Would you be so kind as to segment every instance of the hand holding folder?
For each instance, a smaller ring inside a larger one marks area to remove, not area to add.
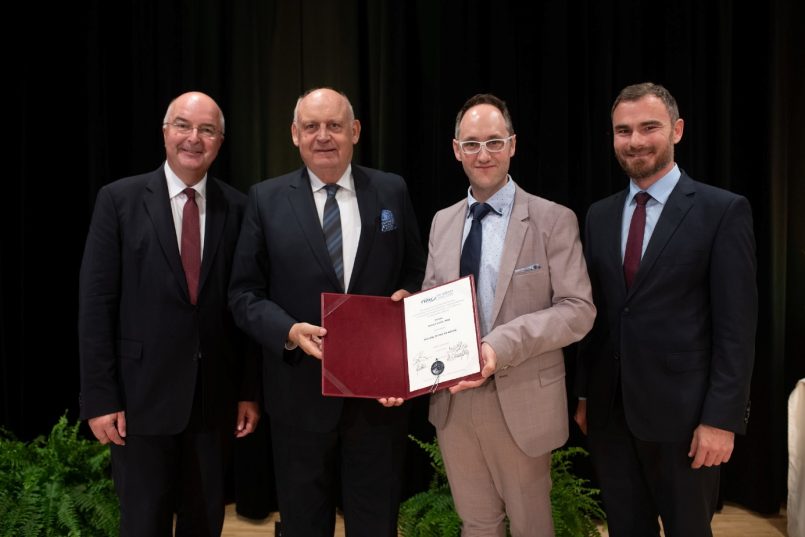
[[[328,396],[379,398],[394,397],[407,399],[456,385],[462,380],[481,380],[481,358],[473,277],[469,276],[434,288],[414,294],[396,302],[387,297],[322,293],[322,326],[328,330],[323,342],[322,379],[322,394]]]

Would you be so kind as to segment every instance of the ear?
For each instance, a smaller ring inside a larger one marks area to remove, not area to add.
[[[359,140],[360,136],[361,126],[359,120],[355,119],[352,124],[352,141],[353,145],[357,144]]]
[[[682,139],[684,127],[684,120],[680,118],[675,123],[673,127],[673,132],[672,139],[674,144],[676,144]]]
[[[462,161],[462,153],[459,144],[458,140],[453,139],[452,146],[453,144],[453,149],[456,160],[461,161]]]
[[[511,137],[510,142],[509,156],[510,158],[514,156],[515,155],[516,143],[516,135],[512,135],[512,139]]]
[[[293,144],[297,147],[299,147],[299,133],[297,125],[295,121],[291,123],[291,131]]]

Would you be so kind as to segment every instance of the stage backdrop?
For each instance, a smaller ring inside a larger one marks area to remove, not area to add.
[[[764,513],[776,512],[785,493],[785,400],[796,379],[805,375],[805,291],[805,147],[803,3],[793,0],[740,4],[730,0],[657,2],[464,1],[282,0],[108,2],[95,0],[44,6],[30,2],[16,7],[17,19],[7,15],[3,38],[6,96],[5,174],[0,221],[0,424],[25,439],[46,432],[65,410],[77,417],[78,365],[76,336],[77,276],[89,219],[98,188],[114,179],[155,169],[164,160],[160,127],[169,99],[186,90],[201,90],[216,98],[226,114],[226,142],[212,173],[244,191],[260,180],[297,168],[301,163],[289,137],[292,111],[297,96],[311,86],[328,85],[346,92],[364,126],[356,161],[402,174],[408,181],[424,239],[434,212],[464,196],[467,183],[450,149],[455,113],[466,98],[477,92],[494,92],[510,104],[519,143],[511,174],[523,188],[573,208],[581,222],[590,203],[624,187],[627,182],[612,156],[608,111],[615,94],[626,84],[649,80],[666,85],[677,98],[687,127],[676,154],[680,166],[695,178],[748,196],[754,211],[759,263],[760,317],[749,429],[724,472],[723,497]],[[270,464],[246,493],[247,498],[259,497],[270,478]],[[415,431],[430,435],[420,402]],[[254,457],[268,459],[263,439],[255,439]],[[427,464],[414,456],[411,463],[427,474]],[[427,483],[423,477],[411,481],[409,492]],[[570,442],[584,444],[576,433]]]

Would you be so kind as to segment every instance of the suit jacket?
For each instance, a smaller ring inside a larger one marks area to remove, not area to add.
[[[538,456],[562,445],[568,437],[568,421],[564,358],[562,348],[582,338],[592,326],[595,313],[575,214],[565,207],[530,194],[517,187],[504,243],[493,307],[493,329],[483,338],[496,352],[498,361],[495,376],[499,401],[508,427],[516,443],[529,456]],[[427,268],[423,289],[458,279],[463,230],[467,212],[467,201],[463,200],[435,214],[431,227]],[[446,389],[431,396],[429,419],[438,428],[444,427],[450,417],[451,394]]]
[[[207,180],[206,223],[197,306],[190,304],[172,213],[163,165],[154,172],[118,180],[99,190],[80,270],[79,337],[81,368],[81,417],[85,419],[125,409],[129,434],[175,434],[183,430],[189,421],[196,387],[197,370],[202,369],[201,401],[207,423],[222,426],[234,426],[238,400],[256,400],[258,389],[256,383],[257,353],[248,354],[249,341],[236,327],[227,308],[227,289],[233,256],[247,197],[211,176]]]
[[[230,302],[235,319],[240,327],[262,345],[265,405],[272,417],[309,431],[324,432],[334,430],[340,417],[343,402],[341,398],[323,397],[321,393],[321,363],[298,349],[286,350],[285,345],[291,326],[298,321],[321,325],[321,292],[342,292],[330,259],[313,197],[307,167],[293,172],[255,185],[249,193],[249,203],[236,253],[230,292]],[[381,296],[389,296],[399,288],[418,292],[423,277],[424,255],[416,221],[404,180],[397,175],[354,165],[352,170],[361,220],[361,231],[348,293]],[[377,420],[388,414],[388,410],[377,403]],[[386,217],[381,228],[382,210],[392,211],[393,224]]]
[[[694,428],[701,423],[741,433],[745,430],[757,315],[756,266],[751,210],[746,198],[693,180],[683,173],[667,201],[648,244],[631,288],[627,291],[623,275],[621,249],[621,224],[627,189],[591,205],[586,219],[585,252],[599,315],[593,330],[580,347],[579,392],[587,397],[588,424],[592,428],[605,426],[620,383],[627,424],[634,435],[646,441],[689,441]]]

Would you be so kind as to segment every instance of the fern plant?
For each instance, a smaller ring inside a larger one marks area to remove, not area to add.
[[[0,536],[29,537],[52,536],[85,537],[117,535],[119,519],[118,505],[109,471],[110,455],[107,447],[78,436],[79,423],[68,425],[66,416],[62,416],[47,437],[40,436],[29,443],[22,443],[6,430],[0,430]]]
[[[600,537],[595,520],[605,520],[605,514],[597,500],[599,490],[590,487],[588,481],[575,476],[571,470],[571,458],[588,453],[580,447],[570,447],[552,452],[551,477],[552,481],[551,500],[552,513],[556,537]],[[428,490],[415,495],[401,504],[398,521],[400,537],[459,537],[461,530],[461,521],[455,510],[440,450],[436,439],[430,442],[424,442],[414,437],[408,436],[428,454],[434,473]]]

